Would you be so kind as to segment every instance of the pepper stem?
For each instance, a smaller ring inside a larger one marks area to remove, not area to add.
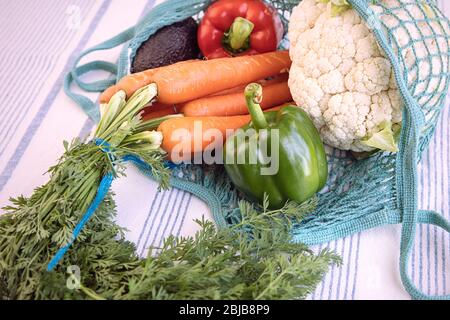
[[[234,52],[241,52],[247,50],[250,46],[249,42],[249,38],[254,28],[254,24],[250,21],[246,19],[241,17],[237,17],[234,21],[227,33],[225,33],[223,42]]]
[[[250,83],[245,89],[245,97],[248,109],[255,129],[265,129],[268,125],[265,116],[260,105],[262,98],[263,93],[262,86],[257,83]]]

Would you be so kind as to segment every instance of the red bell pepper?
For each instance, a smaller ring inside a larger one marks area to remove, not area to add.
[[[211,5],[207,10],[200,24],[198,31],[198,40],[199,46],[204,56],[209,59],[233,56],[258,54],[266,52],[275,51],[283,36],[284,30],[279,16],[274,8],[260,0],[219,0]]]

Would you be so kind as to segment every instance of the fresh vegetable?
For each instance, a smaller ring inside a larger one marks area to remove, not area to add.
[[[398,152],[398,148],[397,146],[401,128],[401,126],[397,124],[393,127],[390,122],[385,122],[380,125],[379,130],[374,132],[370,137],[371,138],[361,140],[365,145],[381,150],[385,150],[391,152]]]
[[[192,17],[162,28],[160,29],[147,40],[143,42],[137,51],[132,63],[131,72],[134,73],[168,65],[181,61],[196,59],[200,58],[200,51],[196,40],[198,27],[196,22]]]
[[[225,168],[232,182],[242,191],[252,198],[262,202],[266,193],[272,207],[280,209],[289,199],[300,203],[307,200],[323,188],[327,180],[328,172],[326,154],[319,133],[305,112],[300,108],[291,106],[283,107],[279,111],[263,113],[259,104],[262,98],[262,87],[258,84],[251,84],[246,88],[245,96],[252,119],[251,123],[227,139],[224,150]],[[262,168],[268,168],[270,164],[265,162],[268,157],[277,162],[275,172],[264,174]],[[254,164],[249,160],[240,163],[239,159],[251,159],[255,159]],[[272,145],[273,139],[277,139],[278,144]]]
[[[341,14],[347,10],[351,8],[351,6],[348,2],[347,0],[318,0],[320,3],[329,4],[331,16],[337,16]],[[373,2],[378,0],[376,0],[372,0],[372,4]]]
[[[198,29],[198,41],[200,49],[206,58],[211,59],[240,55],[248,55],[275,51],[283,36],[283,26],[277,12],[268,4],[260,0],[219,0],[214,3],[207,9]]]
[[[259,83],[264,86],[266,86],[277,83],[284,82],[288,81],[289,76],[287,71],[286,72],[278,74],[279,75],[268,77],[270,78],[260,80],[255,82]],[[207,97],[225,95],[233,93],[241,92],[242,93],[248,84],[244,84],[228,89],[226,89],[210,95]]]
[[[167,186],[169,174],[162,164],[161,136],[159,132],[149,131],[159,119],[142,122],[137,114],[156,96],[156,86],[152,84],[139,90],[126,102],[123,90],[116,93],[105,108],[94,136],[105,141],[101,146],[77,139],[72,143],[65,143],[65,153],[58,163],[49,170],[50,180],[28,197],[21,196],[11,200],[11,205],[3,209],[0,218],[0,299],[223,299],[285,299],[304,298],[312,292],[332,264],[340,263],[339,257],[327,250],[315,254],[304,245],[293,243],[289,230],[292,223],[299,222],[306,213],[312,211],[316,204],[315,199],[303,204],[290,203],[279,210],[269,210],[267,198],[261,210],[244,201],[240,201],[241,220],[228,228],[217,230],[212,222],[198,221],[201,228],[194,237],[168,237],[159,248],[149,248],[147,259],[139,258],[132,243],[124,239],[125,230],[115,223],[116,208],[111,192],[107,195],[70,249],[52,272],[47,271],[47,265],[58,249],[72,240],[72,229],[86,211],[96,194],[100,179],[107,171],[119,176],[124,175],[124,168],[119,159],[125,155],[136,155],[151,165],[153,175],[161,182],[163,187]],[[81,278],[72,277],[68,267],[79,267]]]
[[[141,72],[131,74],[122,78],[114,85],[105,90],[100,96],[99,100],[100,104],[107,104],[110,100],[114,94],[121,90],[125,92],[127,98],[131,97],[137,90],[143,87],[152,83],[152,76],[161,68],[157,68],[153,69],[149,69]],[[181,61],[173,65],[192,63],[192,59],[187,61]]]
[[[68,232],[80,215],[73,200],[56,196],[58,207],[64,203],[67,210],[59,212],[53,211],[43,217],[40,210],[31,210],[28,206],[35,206],[36,198],[49,193],[48,185],[38,189],[31,198],[18,197],[0,218],[0,299],[116,299],[129,300],[158,299],[300,299],[312,292],[332,265],[341,263],[339,257],[325,248],[316,254],[304,245],[292,242],[290,231],[291,224],[300,221],[307,213],[312,211],[316,203],[314,199],[301,205],[290,203],[280,210],[269,210],[266,205],[259,211],[246,201],[240,201],[241,221],[235,225],[217,230],[211,221],[198,221],[201,228],[194,237],[181,237],[169,236],[159,248],[149,248],[148,256],[142,260],[136,254],[134,245],[124,239],[125,230],[114,222],[116,210],[113,198],[110,193],[86,226],[82,235],[55,271],[49,273],[45,270],[50,256],[69,236]],[[78,266],[81,273],[79,289],[69,289],[67,283],[72,280],[67,272],[68,266]],[[67,152],[67,156],[72,157],[72,146]]]
[[[162,133],[163,137],[162,149],[166,151],[169,158],[173,161],[186,161],[191,160],[192,154],[202,153],[209,145],[212,148],[217,148],[223,145],[225,139],[227,134],[227,130],[235,130],[240,128],[250,121],[250,115],[240,115],[242,116],[222,117],[189,117],[173,118],[165,121],[158,127],[158,131]],[[210,129],[215,129],[220,131],[221,136],[218,140],[213,136],[206,138],[205,132]]]
[[[390,63],[379,48],[375,38],[357,12],[351,9],[335,16],[328,5],[316,0],[304,0],[294,9],[290,20],[289,37],[291,44],[290,55],[294,62],[290,74],[289,84],[294,100],[308,113],[319,130],[325,143],[343,150],[364,151],[372,151],[374,147],[366,144],[363,140],[370,140],[372,134],[378,131],[380,124],[388,122],[398,124],[401,120],[401,102]],[[387,132],[386,150],[395,150],[395,145],[388,145],[394,132]]]
[[[128,97],[141,87],[154,82],[158,87],[158,101],[165,104],[174,104],[183,103],[200,98],[232,88],[272,76],[287,72],[291,64],[288,51],[277,51],[253,56],[217,59],[206,61],[184,61],[168,66],[149,70],[135,74],[131,74],[123,78],[115,85],[109,88],[100,96],[100,103],[106,103],[114,93],[120,90],[124,90]]]
[[[173,105],[169,105],[163,104],[157,102],[145,108],[144,109],[141,115],[143,120],[144,121],[158,118],[170,115],[178,114],[178,111],[177,106]]]
[[[104,113],[93,135],[100,143],[89,142],[83,143],[77,138],[71,145],[65,142],[66,153],[55,166],[49,169],[50,179],[46,184],[36,190],[30,198],[20,197],[13,201],[13,206],[5,208],[6,214],[0,216],[0,291],[2,297],[27,296],[34,292],[40,280],[45,278],[45,268],[41,268],[43,263],[48,263],[51,256],[61,247],[66,245],[72,238],[72,229],[91,204],[95,196],[101,179],[109,171],[115,176],[123,175],[123,168],[118,160],[125,155],[134,155],[151,165],[153,174],[160,180],[162,187],[168,188],[169,172],[163,165],[163,153],[160,148],[162,136],[160,132],[147,130],[146,124],[140,120],[139,114],[144,106],[156,98],[156,85],[152,84],[137,91],[129,100],[125,102],[125,93],[121,90],[113,96]],[[41,267],[39,274],[32,274],[25,270],[35,270],[35,263]],[[106,151],[110,148],[114,150],[115,159]],[[96,236],[95,232],[91,235],[82,234],[81,238]],[[36,280],[34,284],[29,281],[32,277]]]
[[[152,76],[152,80],[158,85],[158,101],[167,104],[175,104],[182,103],[207,96],[215,93],[241,85],[256,81],[288,71],[291,62],[287,51],[278,51],[257,55],[232,58],[226,58],[203,61],[198,61],[186,64],[178,64],[162,68]]]
[[[224,95],[208,97],[203,98],[188,102],[181,106],[180,111],[186,116],[230,116],[248,114],[248,110],[244,94],[244,89],[235,93]],[[287,81],[268,85],[264,85],[264,96],[261,104],[262,110],[293,100],[288,86]]]
[[[251,119],[250,115],[239,115],[237,116],[208,116],[186,117],[171,117],[160,124],[157,130],[163,134],[163,140],[162,147],[166,152],[169,158],[173,160],[173,154],[180,158],[180,160],[185,161],[192,160],[192,155],[203,152],[208,146],[208,149],[216,148],[220,148],[227,139],[227,134],[242,127],[248,123]],[[207,138],[209,129],[219,130],[220,134],[220,140],[215,140],[214,136]],[[285,104],[267,110],[267,112],[278,110],[287,105]]]

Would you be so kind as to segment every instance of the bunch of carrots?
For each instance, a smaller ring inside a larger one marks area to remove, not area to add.
[[[198,140],[198,135],[193,135],[194,123],[200,120],[203,133],[209,129],[219,129],[225,138],[228,130],[236,130],[247,124],[250,120],[244,94],[245,86],[252,82],[259,82],[263,87],[263,98],[261,104],[262,109],[270,111],[276,110],[292,101],[292,97],[287,83],[289,70],[291,62],[287,51],[277,51],[258,55],[216,59],[212,60],[193,60],[180,62],[175,64],[132,74],[123,78],[115,85],[107,89],[100,97],[100,103],[107,103],[116,92],[124,90],[128,98],[137,90],[151,83],[156,83],[158,90],[158,96],[157,101],[147,108],[143,115],[144,121],[178,114],[182,115],[165,120],[159,124],[158,131],[162,132],[163,136],[162,148],[170,155],[174,147],[180,143],[189,143],[192,153],[201,152],[215,141],[206,140],[199,143],[194,143],[194,138]],[[181,141],[174,138],[173,132],[181,128],[191,131],[190,137]]]

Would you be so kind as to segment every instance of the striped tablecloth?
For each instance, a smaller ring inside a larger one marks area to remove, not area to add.
[[[0,89],[2,100],[0,107],[0,207],[6,205],[10,196],[29,195],[35,187],[45,182],[49,177],[44,174],[63,152],[62,140],[86,135],[94,125],[85,115],[62,91],[63,78],[81,51],[102,41],[135,24],[141,16],[158,2],[154,0],[64,0],[59,1],[45,0],[32,1],[24,0],[0,1]],[[398,266],[400,231],[400,226],[387,226],[331,242],[327,246],[339,253],[344,259],[344,267],[332,269],[310,299],[409,299],[400,282]],[[157,245],[169,234],[191,235],[197,228],[192,219],[211,215],[204,203],[187,193],[175,190],[158,193],[156,184],[139,174],[137,170],[130,167],[125,178],[115,181],[113,187],[118,205],[118,222],[129,229],[128,238],[136,243],[139,253],[144,253],[148,245]],[[449,109],[446,108],[440,119],[436,134],[420,165],[419,176],[421,208],[437,210],[449,218],[450,176]],[[442,231],[429,226],[420,226],[412,258],[411,273],[416,284],[427,294],[443,294],[450,292],[450,237]],[[119,48],[108,52],[94,54],[88,58],[115,61],[119,53]],[[441,8],[450,15],[450,3],[445,0],[439,0]],[[88,80],[100,75],[87,75]]]

